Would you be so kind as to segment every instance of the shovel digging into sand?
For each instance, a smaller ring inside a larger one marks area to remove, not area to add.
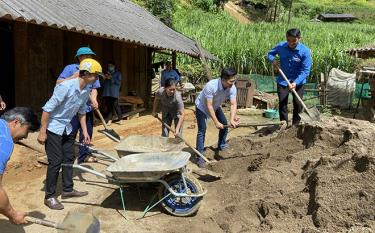
[[[203,159],[209,164],[211,163],[211,161],[207,159],[204,155],[197,150],[181,136],[180,136],[177,134],[175,135],[179,138],[189,147],[199,156]],[[155,117],[169,130],[173,133],[175,134],[175,131],[168,125],[159,118],[161,117],[157,116]]]
[[[25,219],[29,222],[49,227],[57,229],[59,233],[100,233],[100,222],[96,217],[91,214],[83,213],[74,213],[68,212],[63,221],[63,222],[59,223],[46,220],[32,217],[28,215]]]
[[[99,116],[102,123],[104,127],[104,129],[102,130],[98,130],[98,132],[102,133],[112,140],[116,142],[120,142],[120,137],[113,129],[109,129],[102,115],[99,110],[100,109],[95,109],[95,110]]]
[[[189,143],[181,136],[177,135],[175,135],[179,138],[199,156],[203,159],[209,164],[213,163],[209,160],[201,153],[194,147]],[[204,172],[200,171],[193,171],[196,173],[201,176],[205,175],[209,175],[211,176],[219,179],[223,177],[221,174],[211,171],[207,169],[201,169],[205,171]],[[155,117],[169,130],[173,133],[175,134],[175,131],[168,125],[159,118],[161,117],[157,116]]]
[[[300,117],[303,122],[320,121],[320,115],[321,115],[319,111],[316,107],[308,108],[307,107],[301,98],[295,90],[296,89],[291,89],[292,92],[296,97],[303,107],[303,111],[300,113],[299,114]],[[290,84],[290,83],[288,79],[284,73],[279,67],[278,70],[282,77],[287,83],[289,86]]]

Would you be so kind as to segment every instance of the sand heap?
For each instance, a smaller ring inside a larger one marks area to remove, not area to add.
[[[192,232],[331,232],[371,232],[375,225],[374,221],[375,213],[375,156],[373,145],[375,138],[375,126],[368,122],[336,117],[324,119],[321,123],[303,125],[272,133],[267,135],[267,130],[244,137],[235,138],[229,141],[230,149],[221,154],[209,149],[205,154],[220,160],[212,165],[212,171],[223,173],[226,178],[216,181],[202,178],[202,182],[209,192],[198,215],[185,224],[180,224],[181,230],[189,226]],[[175,227],[168,231],[175,232],[179,229]]]

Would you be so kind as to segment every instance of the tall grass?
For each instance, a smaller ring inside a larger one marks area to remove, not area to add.
[[[196,9],[188,7],[179,7],[174,16],[174,25],[177,30],[191,37],[198,39],[204,47],[221,59],[222,65],[230,65],[235,67],[242,73],[254,73],[267,75],[271,75],[272,70],[267,58],[267,52],[279,42],[285,40],[285,33],[288,28],[297,27],[301,29],[303,36],[303,43],[311,49],[313,61],[312,76],[316,76],[321,72],[325,72],[334,67],[350,72],[354,71],[358,61],[342,52],[348,48],[361,46],[375,42],[375,26],[360,24],[334,23],[316,23],[296,19],[288,26],[282,23],[273,24],[269,23],[257,23],[246,25],[239,24],[224,12],[215,13],[209,13]],[[181,56],[178,63],[183,64],[189,64],[191,60]]]

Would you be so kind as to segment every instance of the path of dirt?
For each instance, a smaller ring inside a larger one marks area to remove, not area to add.
[[[224,10],[227,12],[235,19],[240,23],[243,24],[247,24],[251,23],[251,22],[248,17],[245,16],[247,15],[246,13],[242,8],[233,3],[234,2],[228,1],[224,6]]]

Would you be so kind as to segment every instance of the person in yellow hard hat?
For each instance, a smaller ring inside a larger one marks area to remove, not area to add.
[[[38,142],[43,145],[45,144],[45,148],[49,163],[46,176],[45,198],[44,202],[49,208],[61,210],[65,207],[59,202],[56,196],[56,186],[60,169],[62,163],[67,164],[74,164],[74,149],[75,135],[72,129],[71,121],[74,116],[78,113],[83,133],[84,143],[89,144],[90,138],[87,131],[86,120],[86,103],[89,99],[90,89],[89,85],[95,82],[102,73],[102,67],[95,59],[88,58],[81,61],[79,68],[79,78],[66,81],[56,85],[52,96],[43,107],[40,132],[38,138]],[[88,195],[88,192],[80,192],[74,189],[72,177],[73,171],[71,167],[63,167],[62,172],[63,189],[62,190],[61,198],[79,197]]]
[[[79,77],[79,65],[82,60],[89,58],[94,58],[96,55],[92,49],[88,47],[82,47],[77,50],[75,57],[77,63],[67,65],[57,79],[56,84],[58,84],[68,80],[74,79]],[[89,100],[86,107],[86,124],[88,133],[91,139],[93,135],[94,118],[94,114],[92,110],[100,108],[97,99],[98,92],[97,89],[101,87],[99,80],[98,80],[93,83],[89,85],[91,92]],[[79,154],[77,157],[77,162],[80,164],[86,162],[97,162],[96,158],[92,157],[87,147],[81,146],[79,148]],[[84,139],[82,129],[77,116],[74,116],[71,122],[74,132],[76,133],[80,132],[79,135],[79,142],[82,143]]]

